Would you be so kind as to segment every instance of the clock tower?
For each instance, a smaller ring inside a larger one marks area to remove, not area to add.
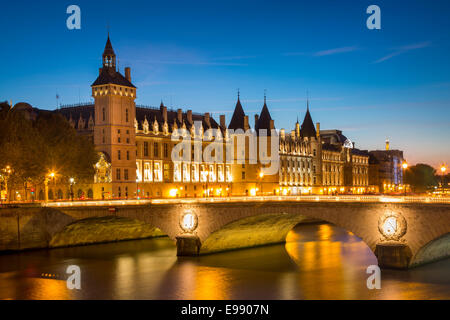
[[[97,150],[105,155],[105,159],[111,164],[111,183],[102,187],[102,192],[106,198],[133,198],[136,194],[136,153],[135,130],[134,126],[135,112],[136,87],[131,82],[131,75],[130,68],[125,68],[125,77],[116,68],[116,57],[108,34],[108,37],[102,57],[102,66],[99,70],[99,74],[92,86],[92,95],[95,100],[95,115],[94,142]]]

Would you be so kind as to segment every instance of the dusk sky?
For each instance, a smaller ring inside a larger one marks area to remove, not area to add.
[[[261,110],[266,89],[269,110],[277,128],[293,129],[297,116],[302,122],[306,107],[306,91],[310,96],[310,109],[314,122],[321,122],[321,129],[340,129],[361,149],[383,149],[385,139],[390,138],[391,148],[404,150],[409,163],[425,162],[435,166],[445,162],[450,165],[450,0],[421,1],[335,1],[133,1],[33,1],[15,0],[1,3],[0,100],[25,101],[38,108],[51,109],[56,108],[56,94],[60,95],[60,103],[68,104],[91,101],[90,86],[97,76],[109,26],[112,44],[118,57],[120,72],[127,66],[131,67],[133,82],[138,88],[136,104],[159,106],[161,98],[167,106],[211,113],[218,121],[219,114],[225,114],[229,122],[235,105],[238,87],[240,88],[242,104],[253,125],[253,116]],[[68,30],[66,26],[66,9],[71,3],[81,7],[81,30]],[[366,26],[366,8],[373,3],[381,8],[381,30],[369,30]]]

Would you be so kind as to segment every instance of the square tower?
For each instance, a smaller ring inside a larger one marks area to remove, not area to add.
[[[103,55],[103,66],[100,68],[98,77],[92,85],[92,95],[95,100],[95,114],[94,143],[98,151],[104,153],[106,159],[111,165],[111,187],[104,192],[110,192],[110,197],[115,198],[133,198],[136,194],[136,152],[135,129],[134,124],[136,109],[135,105],[136,93],[136,88],[131,82],[131,77],[130,68],[125,68],[125,77],[116,68],[116,56],[113,49],[108,35],[107,41]]]

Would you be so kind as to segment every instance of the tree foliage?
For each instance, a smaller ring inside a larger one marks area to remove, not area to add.
[[[73,177],[79,180],[92,179],[94,172],[94,167],[97,157],[93,143],[85,137],[78,135],[62,115],[45,111],[40,111],[35,118],[28,111],[11,109],[3,103],[0,107],[0,169],[10,165],[12,171],[8,178],[8,185],[12,188],[19,188],[28,182],[35,184],[42,183],[49,172],[56,172],[59,179]]]
[[[418,164],[408,168],[405,173],[405,183],[410,185],[414,192],[425,192],[429,188],[436,186],[438,182],[436,175],[436,170],[432,167],[426,164]]]

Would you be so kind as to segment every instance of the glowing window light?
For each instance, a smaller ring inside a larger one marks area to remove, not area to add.
[[[170,197],[176,197],[178,192],[178,189],[174,188],[175,189],[170,189],[169,192]]]

